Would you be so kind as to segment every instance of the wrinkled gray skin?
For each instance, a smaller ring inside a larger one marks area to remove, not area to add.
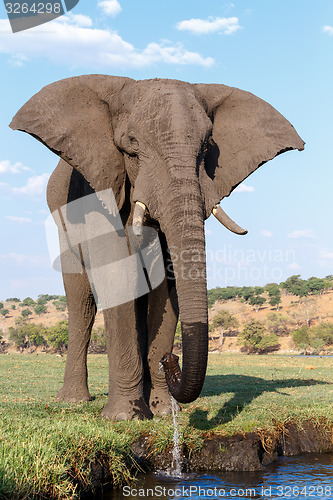
[[[288,121],[268,104],[249,93],[221,85],[191,84],[173,80],[159,80],[135,81],[125,78],[97,75],[88,75],[60,81],[44,88],[24,105],[14,118],[11,127],[31,134],[62,158],[50,179],[48,187],[48,201],[51,212],[90,192],[112,188],[124,223],[131,224],[135,202],[140,200],[147,208],[144,224],[158,228],[168,270],[167,277],[160,286],[142,298],[104,311],[109,367],[109,401],[101,414],[110,419],[151,418],[152,414],[163,415],[170,413],[170,390],[179,402],[193,401],[200,393],[205,378],[208,343],[204,221],[211,213],[214,206],[259,166],[284,151],[303,148],[304,144]],[[90,335],[96,312],[96,304],[85,272],[74,274],[63,274],[69,313],[69,343],[63,387],[58,394],[58,399],[64,401],[87,401],[91,398],[88,390],[86,359]],[[164,354],[171,352],[178,315],[181,321],[183,341],[183,370],[180,377],[169,381],[169,389],[163,373],[159,373],[159,363]],[[171,259],[175,276],[168,260],[167,247],[172,248]]]

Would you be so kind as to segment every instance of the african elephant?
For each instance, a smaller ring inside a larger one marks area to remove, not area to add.
[[[124,226],[136,227],[136,234],[141,235],[142,225],[154,227],[158,231],[167,275],[158,287],[140,297],[104,310],[109,366],[109,400],[102,413],[107,419],[151,418],[153,414],[164,415],[170,413],[170,391],[178,402],[191,402],[200,395],[206,372],[208,341],[204,222],[212,213],[227,227],[236,233],[246,233],[223,212],[219,202],[261,165],[281,153],[293,149],[303,150],[304,144],[291,124],[270,105],[250,93],[219,84],[191,84],[176,80],[158,79],[135,81],[129,78],[99,75],[87,75],[62,80],[47,86],[29,100],[18,112],[10,125],[12,129],[28,132],[62,158],[49,180],[47,197],[51,212],[90,193],[98,193],[111,188]],[[69,343],[63,387],[58,394],[58,399],[66,401],[86,401],[90,399],[87,382],[87,349],[96,312],[96,300],[84,267],[82,272],[62,273],[68,302],[69,326]],[[171,352],[178,315],[181,323],[183,359],[181,372]],[[160,372],[159,366],[161,359],[166,374]]]

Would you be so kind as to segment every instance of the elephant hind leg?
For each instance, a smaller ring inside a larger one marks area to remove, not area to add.
[[[63,273],[63,280],[67,298],[68,310],[69,332],[68,347],[64,380],[64,385],[57,395],[58,401],[76,402],[87,401],[91,400],[88,388],[87,355],[91,332],[95,317],[97,308],[87,275],[84,273],[69,274]]]

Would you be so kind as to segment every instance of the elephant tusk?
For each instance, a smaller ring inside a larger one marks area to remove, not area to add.
[[[141,236],[142,234],[142,229],[143,221],[146,209],[146,205],[140,202],[138,200],[135,204],[134,212],[133,217],[133,232],[135,236]]]
[[[249,231],[245,230],[236,224],[223,210],[219,205],[215,205],[215,206],[212,211],[212,214],[218,219],[220,223],[226,227],[228,229],[236,234],[243,235],[247,234],[248,232]]]

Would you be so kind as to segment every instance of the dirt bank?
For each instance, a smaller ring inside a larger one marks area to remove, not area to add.
[[[182,447],[182,467],[185,472],[214,470],[229,471],[255,471],[260,470],[280,456],[293,456],[305,453],[333,453],[333,426],[323,422],[316,423],[311,421],[306,421],[301,424],[294,422],[288,422],[283,425],[277,425],[275,429],[269,432],[261,431],[224,437],[212,434],[205,438],[200,451],[194,452],[185,446]],[[132,445],[132,451],[135,459],[144,469],[161,470],[171,469],[172,461],[172,449],[162,453],[154,453],[150,446],[148,437],[143,436]]]

